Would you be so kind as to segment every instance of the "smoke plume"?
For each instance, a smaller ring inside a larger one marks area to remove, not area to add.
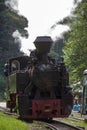
[[[12,35],[15,40],[14,42],[17,43],[21,43],[21,35],[17,29],[15,32],[14,31]]]
[[[16,12],[18,12],[18,0],[6,0],[5,3],[5,5],[13,11]]]

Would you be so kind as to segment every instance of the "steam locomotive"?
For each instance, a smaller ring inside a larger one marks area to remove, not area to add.
[[[72,110],[73,104],[73,99],[72,90],[69,85],[69,75],[66,69],[63,59],[62,58],[60,63],[56,63],[54,59],[50,56],[48,54],[50,50],[51,46],[53,42],[50,36],[40,36],[35,39],[34,44],[36,48],[35,50],[31,51],[30,56],[23,56],[9,59],[8,63],[5,66],[4,72],[7,77],[7,107],[10,108],[11,113],[13,110],[18,112],[21,118],[32,119],[51,119],[55,117],[68,117],[70,114]]]

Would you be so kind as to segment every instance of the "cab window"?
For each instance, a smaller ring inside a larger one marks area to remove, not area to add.
[[[13,72],[19,70],[20,70],[20,62],[16,60],[14,60],[11,64],[11,72]]]

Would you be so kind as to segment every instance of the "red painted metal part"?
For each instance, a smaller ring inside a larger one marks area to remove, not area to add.
[[[60,113],[61,107],[60,100],[58,99],[59,100],[55,99],[57,100],[53,99],[55,100],[32,100],[32,115],[24,115],[24,118],[33,118],[31,119],[35,118],[33,119],[47,118],[60,117],[61,115],[61,111]]]

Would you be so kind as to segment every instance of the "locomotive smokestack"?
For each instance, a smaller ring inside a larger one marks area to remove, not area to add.
[[[38,53],[42,54],[49,53],[51,46],[53,42],[53,41],[50,36],[40,36],[36,38],[34,42],[34,44],[38,52]]]

